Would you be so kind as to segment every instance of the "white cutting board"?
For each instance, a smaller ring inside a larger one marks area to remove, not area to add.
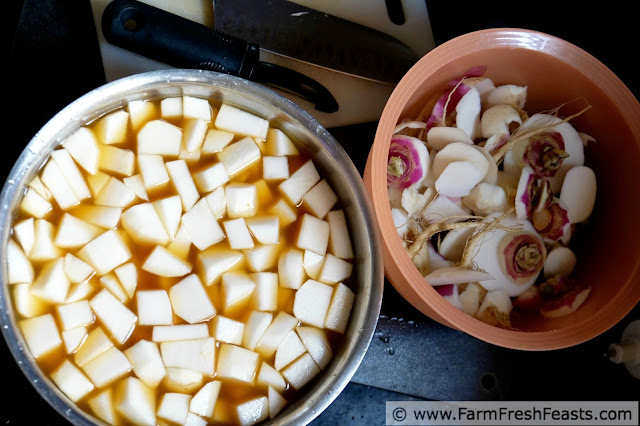
[[[296,70],[320,82],[335,96],[341,108],[335,113],[323,113],[315,110],[312,104],[296,96],[277,90],[281,94],[299,105],[327,128],[377,121],[394,86],[359,78],[268,52],[262,52],[260,59]],[[384,0],[288,0],[295,3],[368,26],[393,36],[404,42],[421,56],[433,48],[434,44],[425,0],[402,0],[406,18],[406,23],[400,26],[392,23],[388,17]],[[147,58],[107,43],[102,35],[101,18],[103,10],[111,0],[91,0],[92,7],[106,80],[110,81],[133,74],[149,71],[172,68],[167,65]],[[214,12],[211,0],[140,0],[146,3],[199,23],[213,27]]]

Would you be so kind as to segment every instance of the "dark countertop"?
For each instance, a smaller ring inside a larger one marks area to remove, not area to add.
[[[568,349],[546,352],[524,352],[497,347],[441,325],[427,318],[402,299],[387,281],[382,310],[376,333],[362,364],[351,382],[331,406],[317,418],[314,424],[384,424],[385,401],[418,399],[459,400],[638,400],[640,382],[632,378],[622,366],[612,363],[602,356],[610,343],[617,342],[625,326],[633,320],[640,319],[640,305],[612,329],[588,342]],[[3,45],[9,58],[4,96],[9,112],[2,164],[3,182],[11,166],[33,134],[59,110],[78,97],[105,82],[89,1],[53,0],[44,1],[27,0],[10,2],[10,10],[6,13],[8,34]],[[633,14],[625,11],[626,2],[610,2],[603,8],[585,8],[583,3],[515,4],[511,2],[465,2],[453,9],[442,2],[428,1],[429,13],[437,45],[470,30],[494,27],[518,27],[543,31],[563,38],[585,49],[611,68],[638,98],[640,91],[640,78],[628,55],[640,40]],[[5,366],[3,378],[8,385],[0,413],[0,424],[23,424],[62,425],[66,421],[42,400],[24,377],[2,341],[0,355]],[[359,170],[363,171],[368,149],[375,135],[376,122],[360,125],[329,129],[351,157]]]

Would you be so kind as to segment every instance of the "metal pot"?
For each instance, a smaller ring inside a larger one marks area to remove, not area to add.
[[[354,267],[356,283],[356,298],[342,346],[335,351],[333,360],[321,374],[301,391],[300,397],[273,420],[271,424],[307,424],[320,414],[341,392],[354,374],[364,356],[374,332],[381,304],[383,288],[382,255],[372,209],[359,173],[345,152],[332,136],[317,121],[295,104],[278,94],[255,83],[233,76],[205,71],[172,69],[134,75],[101,86],[73,102],[51,119],[29,142],[12,169],[2,190],[0,208],[2,279],[0,289],[0,321],[4,337],[13,356],[25,375],[42,397],[64,417],[74,424],[101,424],[98,420],[80,410],[41,372],[30,352],[18,328],[7,283],[6,249],[17,210],[28,183],[38,171],[53,149],[75,130],[110,111],[120,108],[130,101],[142,99],[152,100],[169,96],[190,95],[220,100],[254,112],[279,127],[300,143],[309,153],[320,172],[331,184],[341,201],[346,215],[356,256]]]

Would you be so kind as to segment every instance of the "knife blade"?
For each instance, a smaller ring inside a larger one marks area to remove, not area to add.
[[[313,103],[318,111],[329,113],[337,111],[339,106],[331,93],[321,84],[306,75],[279,65],[260,61],[258,45],[207,27],[163,10],[136,0],[115,0],[108,4],[103,13],[101,23],[103,34],[107,42],[139,54],[175,67],[205,69],[237,76],[276,87],[295,94]]]
[[[384,82],[397,83],[420,57],[409,47],[395,38],[380,31],[285,0],[265,0],[260,2],[260,7],[256,7],[256,0],[214,0],[214,12],[215,28],[259,45],[263,49],[332,69]]]

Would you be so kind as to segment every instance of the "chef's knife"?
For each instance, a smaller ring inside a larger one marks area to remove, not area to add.
[[[207,27],[157,8],[135,0],[115,0],[107,5],[102,16],[102,30],[105,38],[109,43],[178,68],[192,68],[205,69],[237,76],[272,86],[297,95],[312,102],[317,110],[330,113],[337,111],[339,106],[330,92],[318,82],[298,72],[281,66],[260,61],[258,45]]]
[[[380,81],[396,84],[419,59],[418,55],[405,44],[383,32],[285,0],[214,0],[214,16],[216,29],[258,44],[263,49],[332,69]]]

